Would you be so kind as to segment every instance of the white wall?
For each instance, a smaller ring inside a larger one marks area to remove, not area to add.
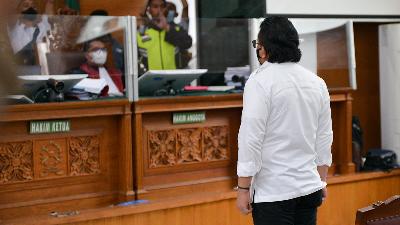
[[[386,15],[400,15],[400,0],[266,0],[266,10],[267,14],[290,14],[313,15],[377,15],[381,16]]]
[[[345,24],[350,20],[346,19],[290,19],[299,34],[300,42],[300,48],[302,52],[302,57],[299,63],[308,69],[316,73],[317,71],[317,44],[316,33],[346,25]],[[259,27],[263,19],[252,19],[250,22],[250,35],[249,39],[252,40],[257,39],[257,35],[259,31]],[[259,65],[255,52],[255,49],[249,45],[249,49],[250,63],[252,71],[260,66]],[[348,32],[353,32],[352,30]]]
[[[316,33],[310,33],[308,34],[304,34],[299,36],[300,40],[300,43],[299,48],[301,49],[302,55],[301,59],[299,63],[301,65],[315,73],[317,73],[317,37]]]
[[[393,24],[389,25],[383,25],[379,27],[379,44],[380,90],[381,114],[381,130],[382,148],[394,150],[399,158],[400,156],[400,24]]]

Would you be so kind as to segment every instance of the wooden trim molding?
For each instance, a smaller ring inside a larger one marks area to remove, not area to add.
[[[149,98],[140,100],[134,104],[134,111],[136,114],[141,113],[164,112],[180,111],[191,110],[209,110],[213,109],[236,108],[242,108],[242,94],[225,94],[223,95],[197,96],[188,96],[157,98]]]
[[[66,118],[91,117],[119,115],[130,115],[131,113],[129,100],[125,99],[116,99],[114,100],[83,101],[72,102],[56,103],[35,104],[13,105],[7,106],[4,110],[0,112],[0,122],[35,120],[46,120]]]

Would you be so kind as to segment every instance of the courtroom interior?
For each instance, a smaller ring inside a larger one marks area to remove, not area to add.
[[[224,225],[253,225],[252,215],[243,215],[236,209],[238,140],[243,103],[243,91],[250,74],[260,66],[251,40],[256,40],[262,18],[275,15],[288,17],[298,32],[302,57],[299,64],[321,77],[328,86],[334,137],[332,147],[333,162],[328,172],[327,185],[330,194],[318,210],[317,225],[341,225],[366,224],[365,216],[370,209],[380,209],[383,213],[395,212],[396,221],[386,224],[400,224],[400,204],[396,196],[400,194],[400,172],[396,158],[400,153],[400,62],[400,1],[353,0],[305,1],[275,0],[117,0],[0,0],[1,8],[0,61],[10,66],[11,70],[1,68],[0,147],[0,224],[186,225],[191,224]],[[396,209],[386,209],[391,202],[398,204]]]

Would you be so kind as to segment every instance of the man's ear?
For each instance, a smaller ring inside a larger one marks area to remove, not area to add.
[[[91,57],[87,51],[84,56],[86,57],[84,58],[88,61],[91,60]]]
[[[265,48],[263,47],[265,46],[261,46],[261,49],[260,54],[259,52],[261,58],[267,60],[268,58],[268,54]]]

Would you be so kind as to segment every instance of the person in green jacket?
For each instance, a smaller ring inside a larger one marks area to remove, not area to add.
[[[139,51],[139,72],[143,73],[149,70],[172,70],[177,68],[176,58],[180,51],[190,48],[192,44],[192,39],[186,31],[180,26],[173,22],[173,18],[175,14],[168,16],[169,12],[166,11],[166,0],[149,0],[144,11],[137,35],[137,40]]]

